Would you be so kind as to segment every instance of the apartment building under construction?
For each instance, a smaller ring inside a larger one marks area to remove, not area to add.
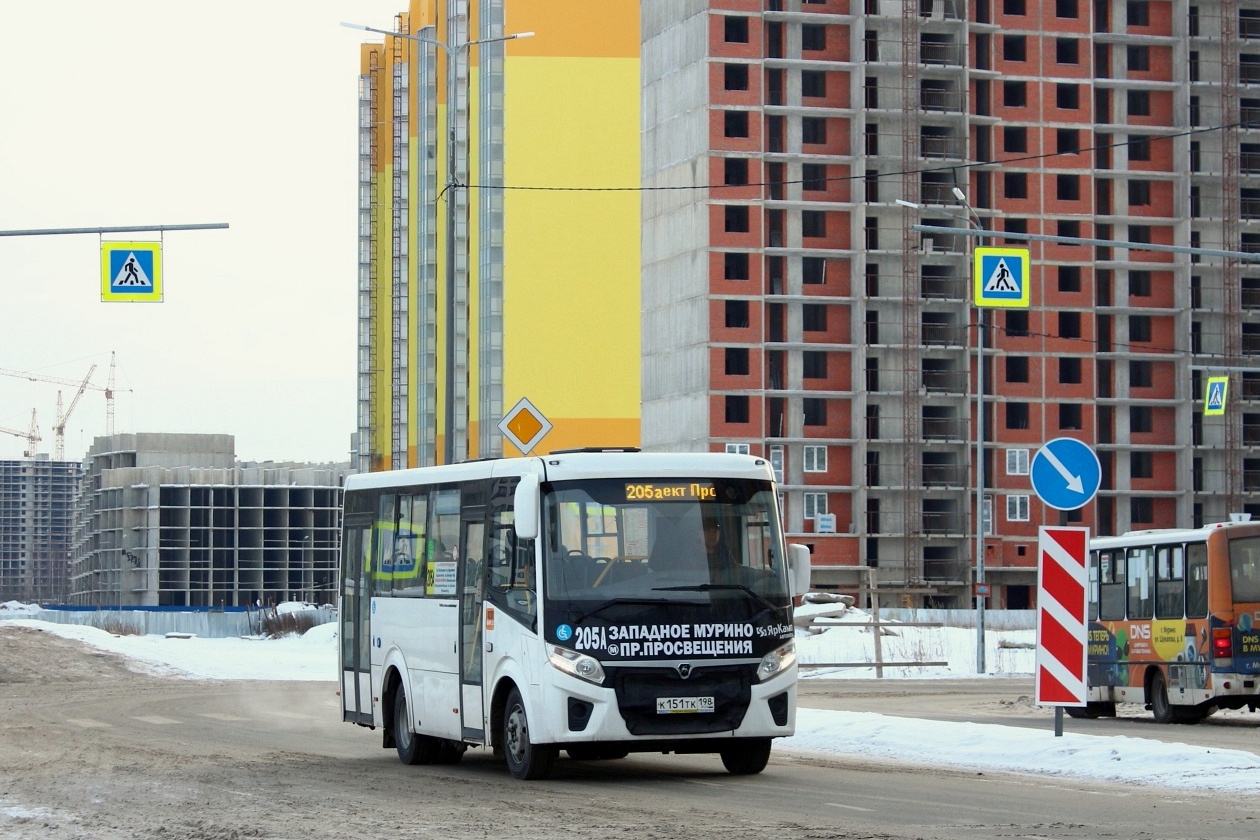
[[[28,603],[51,604],[61,603],[66,594],[72,542],[74,504],[77,494],[81,466],[77,462],[55,461],[45,456],[0,461],[0,602],[15,600]]]
[[[643,444],[648,448],[745,450],[771,459],[783,479],[790,537],[813,545],[816,584],[853,585],[855,566],[875,567],[881,585],[900,592],[905,603],[963,607],[971,603],[980,528],[992,606],[1027,607],[1034,592],[1038,525],[1081,523],[1097,534],[1205,523],[1260,510],[1260,270],[1248,255],[1260,253],[1260,2],[1158,0],[713,0],[699,4],[643,3]],[[1029,461],[1045,441],[1074,437],[1096,449],[1102,469],[1101,491],[1085,507],[1064,513],[1044,506],[1029,486]],[[979,244],[1030,248],[1030,307],[980,313],[972,301],[972,249]],[[1225,415],[1204,417],[1204,384],[1209,375],[1231,378]],[[983,512],[977,521],[977,393],[983,394]],[[983,335],[983,386],[977,380],[977,344]]]
[[[226,608],[273,604],[285,601],[334,602],[339,557],[341,488],[350,464],[313,464],[236,462],[231,435],[137,433],[97,437],[84,459],[82,491],[76,511],[68,603],[99,608],[136,607]]]

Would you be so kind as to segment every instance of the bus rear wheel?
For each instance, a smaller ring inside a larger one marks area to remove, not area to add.
[[[720,756],[723,764],[729,773],[736,775],[750,775],[759,773],[767,766],[771,751],[771,739],[750,739],[737,742],[720,750]]]
[[[1156,671],[1152,676],[1149,691],[1150,705],[1155,722],[1163,724],[1174,722],[1174,712],[1168,698],[1166,682],[1162,672]]]
[[[404,764],[411,765],[432,764],[439,760],[440,746],[438,739],[414,733],[411,728],[409,708],[404,689],[400,685],[395,695],[393,726],[394,741],[399,758]]]
[[[546,778],[550,773],[557,750],[536,745],[530,739],[528,718],[520,690],[514,687],[508,696],[502,720],[501,741],[508,770],[513,777],[522,780],[533,780]]]

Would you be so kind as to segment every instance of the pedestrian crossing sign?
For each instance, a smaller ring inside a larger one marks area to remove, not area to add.
[[[162,266],[160,242],[101,242],[101,300],[105,301],[162,302]]]
[[[1028,308],[1030,304],[1030,258],[1028,249],[991,247],[976,247],[974,254],[974,304],[979,307]]]
[[[1208,377],[1206,386],[1204,416],[1217,416],[1225,414],[1226,403],[1229,379],[1227,375],[1219,377]]]

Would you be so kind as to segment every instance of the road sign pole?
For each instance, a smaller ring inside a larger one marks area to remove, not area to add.
[[[976,557],[976,622],[977,628],[976,669],[978,674],[986,673],[985,652],[985,587],[979,585],[985,583],[984,554],[984,521],[983,513],[984,491],[984,342],[984,310],[977,307],[977,377],[976,400],[976,539],[975,543]]]
[[[977,311],[977,343],[976,434],[975,564],[977,644],[977,674],[986,672],[984,637],[985,605],[988,589],[985,584],[984,477],[984,309],[989,308],[1028,308],[1030,303],[1030,252],[1026,249],[991,247],[976,247],[973,251],[973,301]],[[975,226],[978,236],[989,235],[979,232],[980,226],[977,220]],[[961,192],[955,189],[955,194],[961,197]]]

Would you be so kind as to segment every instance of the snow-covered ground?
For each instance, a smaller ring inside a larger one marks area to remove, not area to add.
[[[1057,739],[1051,731],[983,724],[947,723],[881,715],[799,708],[796,735],[778,742],[775,749],[835,756],[862,756],[965,768],[1015,771],[1214,791],[1260,792],[1260,757],[1251,752],[1191,746],[1148,739],[1066,733]],[[320,625],[302,636],[277,639],[218,639],[115,636],[94,628],[23,619],[23,605],[2,604],[0,616],[128,657],[147,673],[205,679],[336,680],[337,658],[336,624]],[[885,668],[885,678],[975,677],[975,631],[962,629],[891,627],[881,635],[882,661],[946,661],[947,667]],[[867,613],[846,609],[836,620],[840,625],[814,634],[803,628],[798,633],[798,651],[803,664],[873,662],[873,637],[870,629],[842,625],[869,621]],[[1032,674],[1033,650],[1021,646],[1033,642],[1032,630],[986,633],[986,673],[991,679]],[[874,677],[874,667],[862,668],[802,668],[805,679]],[[837,604],[806,606],[801,615],[841,611]],[[0,621],[0,640],[8,623]]]

